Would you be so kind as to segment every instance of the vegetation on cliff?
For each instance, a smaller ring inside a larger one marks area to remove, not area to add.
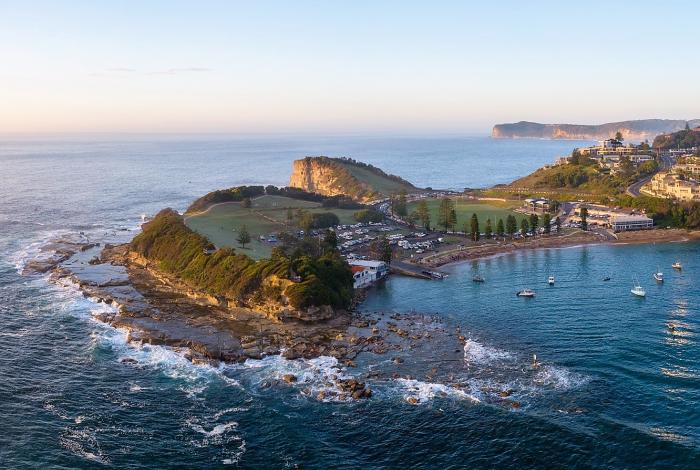
[[[541,168],[529,175],[513,182],[509,186],[513,188],[522,188],[536,191],[559,190],[580,190],[603,195],[615,195],[624,192],[627,187],[634,182],[658,171],[658,163],[654,161],[648,161],[637,167],[626,157],[621,157],[619,167],[615,173],[606,168],[601,168],[596,161],[589,158],[575,150],[567,164]]]
[[[271,258],[257,261],[231,248],[221,248],[216,250],[206,237],[198,234],[187,227],[181,215],[171,209],[164,209],[151,221],[143,225],[143,231],[130,242],[132,250],[155,264],[159,269],[176,277],[195,289],[217,296],[231,299],[242,305],[268,300],[284,303],[285,297],[293,308],[299,309],[311,306],[329,305],[335,308],[348,308],[352,299],[352,274],[348,265],[334,248],[319,251],[305,250],[302,245],[289,254],[282,249],[274,250]],[[265,283],[271,276],[294,281],[286,284]]]
[[[700,128],[690,129],[688,125],[686,129],[676,132],[668,134],[663,134],[656,137],[653,142],[653,147],[663,150],[676,149],[681,148],[685,149],[695,147],[700,148]]]

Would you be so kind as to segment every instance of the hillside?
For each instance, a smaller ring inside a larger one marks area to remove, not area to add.
[[[327,249],[320,253],[310,253],[296,248],[293,255],[288,255],[281,249],[275,251],[269,259],[256,261],[232,248],[215,248],[208,239],[187,227],[182,216],[172,209],[164,209],[142,227],[143,231],[132,240],[130,247],[132,252],[161,271],[173,276],[193,289],[226,301],[229,306],[248,307],[277,315],[292,310],[299,311],[313,307],[328,306],[335,309],[347,308],[352,300],[353,290],[353,278],[348,264],[335,249]],[[294,273],[298,278],[290,281],[290,273]]]
[[[349,159],[322,157],[308,157],[301,160],[294,161],[292,174],[290,178],[290,187],[299,188],[305,191],[330,196],[346,195],[357,201],[365,202],[383,197],[387,197],[402,191],[411,192],[417,191],[417,188],[407,181],[397,176],[388,174],[376,167]]]
[[[655,138],[653,142],[653,147],[663,150],[685,148],[700,147],[700,127],[681,130],[673,133],[660,135]]]
[[[583,157],[580,162],[572,162],[568,164],[551,167],[540,168],[531,174],[516,180],[506,187],[512,189],[520,189],[525,191],[542,192],[556,192],[560,193],[573,192],[586,192],[602,196],[612,196],[624,193],[625,189],[632,183],[652,174],[659,169],[656,162],[647,162],[636,168],[631,164],[627,164],[614,175],[610,174],[609,170],[601,168],[594,162]]]
[[[492,137],[505,139],[520,138],[549,139],[594,140],[601,140],[613,137],[617,132],[621,132],[624,138],[629,141],[653,140],[658,134],[671,133],[684,129],[688,123],[692,128],[700,125],[700,119],[688,121],[680,120],[649,119],[647,120],[634,120],[608,123],[596,125],[562,124],[545,124],[523,121],[512,123],[494,125],[492,132]]]

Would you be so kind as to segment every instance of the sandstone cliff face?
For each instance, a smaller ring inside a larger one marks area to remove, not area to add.
[[[601,140],[613,137],[618,130],[627,141],[634,141],[653,140],[658,134],[669,133],[684,129],[687,122],[691,127],[700,124],[700,120],[672,120],[651,119],[647,120],[624,121],[595,125],[557,124],[543,124],[523,121],[516,123],[494,125],[492,132],[492,138],[525,138],[548,139],[593,140]]]
[[[352,176],[346,169],[320,158],[305,158],[305,159],[293,161],[293,170],[290,179],[289,186],[328,196],[347,195],[358,201],[367,202],[376,196],[372,189]]]

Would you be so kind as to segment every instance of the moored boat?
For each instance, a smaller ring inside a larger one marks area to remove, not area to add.
[[[635,286],[631,289],[631,293],[636,296],[640,297],[644,297],[646,296],[646,292],[645,291],[639,283],[640,282],[636,281]]]
[[[548,280],[548,284],[550,285],[554,285],[555,281],[555,280],[554,276],[549,276]]]
[[[660,270],[657,269],[657,270],[653,275],[654,278],[657,282],[662,283],[663,283],[664,279],[663,274]]]
[[[530,289],[526,288],[521,290],[516,293],[516,296],[521,297],[526,297],[530,298],[535,297],[535,292]]]
[[[472,281],[476,283],[484,283],[485,281],[485,280],[482,276],[478,275],[474,275],[476,276],[473,276]]]
[[[672,266],[674,269],[681,270],[682,268],[682,264],[678,261],[677,261],[673,263]]]

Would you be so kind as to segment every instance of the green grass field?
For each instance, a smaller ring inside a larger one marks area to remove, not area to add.
[[[238,202],[225,203],[212,206],[207,211],[186,218],[185,222],[188,227],[207,237],[216,247],[233,247],[255,259],[268,258],[274,245],[259,240],[260,234],[265,236],[287,230],[296,230],[297,226],[287,226],[287,208],[297,209],[301,208],[309,212],[333,212],[338,216],[342,224],[350,224],[355,223],[353,216],[354,210],[331,208],[324,208],[318,203],[293,199],[281,196],[266,195],[252,200],[251,208],[245,208]],[[241,249],[237,241],[238,231],[243,224],[247,227],[252,239],[251,243],[247,244],[245,249]]]
[[[345,168],[357,179],[367,184],[379,192],[387,196],[397,193],[404,189],[409,192],[413,189],[409,186],[377,174],[365,168],[354,165],[339,163]]]
[[[525,216],[511,210],[513,204],[505,203],[498,203],[498,206],[490,203],[483,203],[472,200],[454,198],[455,208],[457,215],[457,230],[462,231],[465,221],[467,224],[471,220],[472,214],[476,213],[479,220],[480,228],[483,231],[487,219],[490,218],[494,229],[499,218],[504,220],[504,224],[508,215],[514,215],[519,223]],[[438,218],[438,211],[441,199],[428,199],[427,201],[431,216],[431,222],[434,227],[437,222]],[[415,211],[417,207],[418,202],[411,202],[408,206],[409,213]]]

